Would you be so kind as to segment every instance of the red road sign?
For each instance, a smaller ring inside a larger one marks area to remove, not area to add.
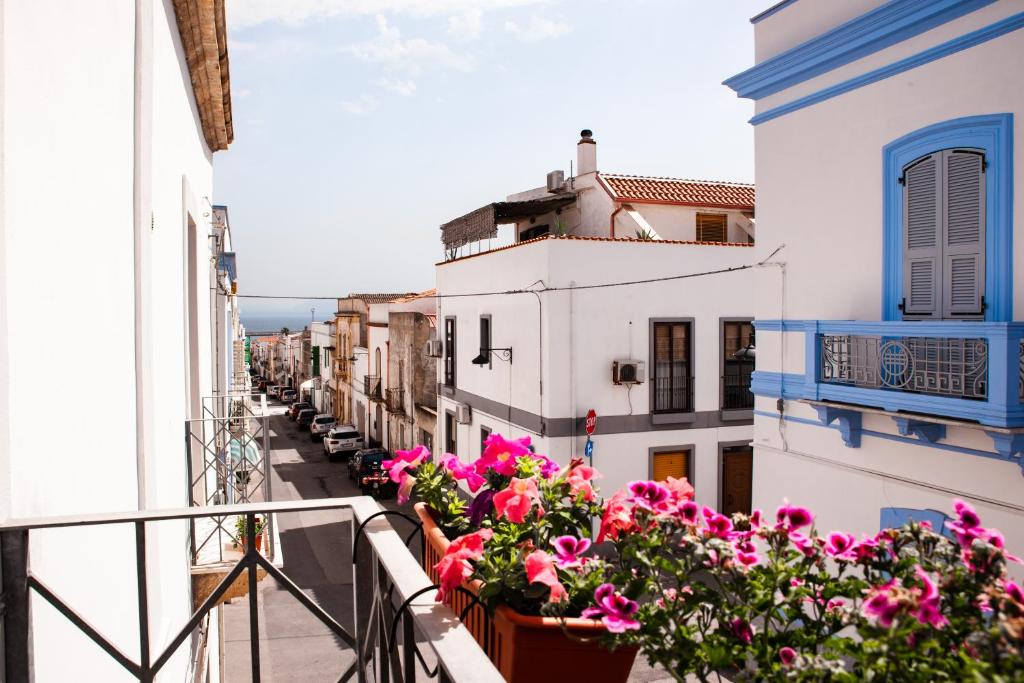
[[[592,435],[595,431],[596,427],[597,416],[595,411],[592,409],[587,412],[586,418],[586,432],[588,436]]]

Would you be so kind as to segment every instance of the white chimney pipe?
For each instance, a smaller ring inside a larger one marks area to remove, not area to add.
[[[597,171],[596,158],[596,141],[594,140],[592,131],[588,129],[581,130],[581,138],[577,145],[577,164],[578,168],[577,173],[580,176]]]

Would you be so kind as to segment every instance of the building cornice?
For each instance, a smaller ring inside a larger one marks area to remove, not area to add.
[[[233,139],[229,67],[224,0],[173,0],[173,5],[198,111],[206,142],[212,152],[226,149]]]

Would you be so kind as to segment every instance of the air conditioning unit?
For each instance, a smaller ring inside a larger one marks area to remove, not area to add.
[[[442,356],[443,346],[441,340],[428,340],[426,347],[426,356],[437,358]]]
[[[470,406],[465,404],[461,404],[457,406],[456,419],[459,424],[470,424],[472,421],[472,410]]]
[[[617,385],[630,384],[641,384],[644,379],[645,365],[643,361],[633,360],[628,359],[626,360],[617,360],[613,361],[612,370],[612,382]]]
[[[560,170],[552,171],[547,174],[547,191],[551,193],[556,193],[561,191],[564,185],[564,173],[561,169]]]

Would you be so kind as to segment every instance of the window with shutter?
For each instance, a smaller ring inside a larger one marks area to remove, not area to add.
[[[914,161],[903,168],[904,199],[903,314],[905,319],[966,319],[983,317],[984,257],[984,155],[976,150],[941,150]]]
[[[700,242],[727,242],[727,216],[724,214],[706,214],[698,213],[696,219],[697,223],[696,239]]]

